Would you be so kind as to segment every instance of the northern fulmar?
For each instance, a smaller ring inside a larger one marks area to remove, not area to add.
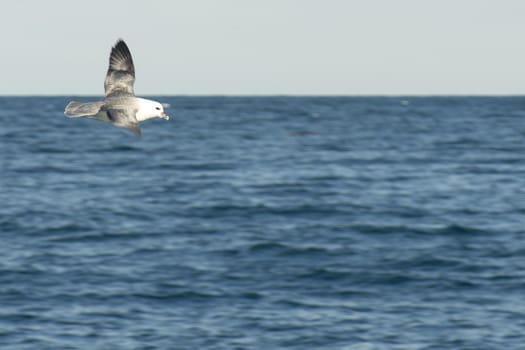
[[[135,70],[131,54],[125,42],[121,38],[112,48],[109,61],[109,66],[104,83],[105,93],[105,98],[101,101],[84,103],[72,101],[66,106],[64,114],[68,117],[74,118],[79,117],[93,118],[101,121],[110,122],[114,125],[131,131],[137,136],[141,136],[141,130],[139,126],[139,122],[156,117],[169,120],[169,116],[165,112],[161,103],[151,100],[136,97],[134,93]]]

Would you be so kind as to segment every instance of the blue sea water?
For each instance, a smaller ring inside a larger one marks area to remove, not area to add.
[[[0,107],[0,349],[302,349],[525,349],[525,97],[155,97],[171,106],[166,110],[173,119],[144,121],[142,138],[98,121],[66,118],[62,114],[69,97],[2,97]]]

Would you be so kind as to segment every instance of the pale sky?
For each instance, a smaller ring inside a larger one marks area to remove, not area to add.
[[[268,94],[307,95],[505,94],[525,94],[525,0],[187,0],[84,0],[4,0],[0,13],[0,29],[1,37],[0,94],[77,95],[101,95],[111,46],[122,37],[130,48],[135,62],[137,95],[264,95]]]

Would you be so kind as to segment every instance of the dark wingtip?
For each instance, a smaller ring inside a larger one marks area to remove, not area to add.
[[[122,38],[119,38],[116,42],[114,46],[114,48],[116,48],[122,46],[127,47],[127,44],[125,42]]]
[[[109,67],[108,72],[113,71],[125,71],[130,73],[134,78],[134,66],[132,56],[130,51],[127,45],[123,39],[118,39],[114,46],[112,47],[109,59]]]
[[[123,39],[118,39],[112,49],[112,52],[121,52],[126,56],[132,57],[129,49],[127,45]]]

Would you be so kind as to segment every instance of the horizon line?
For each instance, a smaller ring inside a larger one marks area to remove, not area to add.
[[[191,94],[187,93],[179,94],[144,94],[136,95],[136,97],[389,97],[393,98],[400,97],[410,97],[414,98],[423,97],[525,97],[525,92],[523,93],[469,93],[471,94],[457,93],[418,93],[396,94],[385,93],[341,94],[331,94],[327,93],[313,94],[308,93],[306,94],[281,93],[269,94],[246,94],[242,93],[238,94],[223,94],[217,93],[203,94],[199,93]],[[30,94],[20,94],[16,93],[12,94],[0,94],[0,97],[77,97],[102,98],[105,96],[98,94],[42,94],[38,93]]]

